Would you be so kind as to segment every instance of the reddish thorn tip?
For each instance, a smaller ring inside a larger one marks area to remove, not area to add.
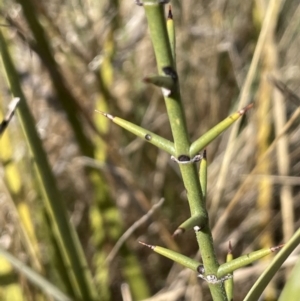
[[[99,113],[111,120],[115,119],[114,118],[114,116],[105,112],[99,111],[100,110],[95,110],[95,112]]]
[[[202,154],[203,158],[203,159],[207,159],[207,151],[205,148],[203,151],[203,156]]]
[[[242,115],[243,115],[249,110],[253,107],[253,103],[251,103],[239,111],[239,114]]]
[[[171,4],[170,6],[169,4],[168,18],[169,19],[173,19],[172,8]]]
[[[228,254],[232,254],[232,250],[233,252],[231,241],[229,241],[228,250]]]
[[[285,245],[283,244],[273,247],[270,248],[271,251],[274,252],[280,249]]]
[[[139,243],[149,248],[154,249],[155,247],[155,246],[147,244],[141,241],[138,241]]]

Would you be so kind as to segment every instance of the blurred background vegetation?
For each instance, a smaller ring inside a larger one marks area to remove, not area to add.
[[[143,8],[136,6],[133,1],[113,1],[73,0],[65,1],[5,0],[1,2],[1,30],[7,42],[38,131],[72,223],[77,231],[90,270],[101,301],[118,300],[142,300],[158,294],[150,300],[211,300],[207,286],[192,273],[139,245],[138,240],[179,251],[188,256],[196,256],[197,244],[192,231],[174,239],[172,235],[178,225],[189,216],[188,204],[178,168],[168,155],[121,129],[93,110],[98,109],[131,121],[167,138],[172,139],[161,91],[142,82],[143,77],[156,72],[156,65]],[[194,140],[243,104],[254,101],[254,106],[238,128],[238,134],[233,141],[229,130],[208,147],[209,174],[208,191],[208,207],[219,261],[224,262],[230,239],[236,256],[264,247],[269,247],[287,241],[299,226],[300,182],[300,142],[299,111],[287,94],[283,94],[269,81],[272,76],[282,80],[296,95],[300,95],[300,3],[296,0],[274,1],[200,0],[173,1],[172,5],[177,34],[177,63],[190,136]],[[74,293],[66,278],[35,176],[32,160],[16,117],[0,140],[1,181],[0,186],[0,245],[72,297]],[[5,260],[0,258],[0,300],[53,300],[29,282],[27,277],[15,272]],[[241,300],[267,264],[269,259],[235,273],[235,300]],[[127,239],[114,257],[108,257],[121,235],[163,197],[165,201],[162,207],[158,210]],[[265,300],[276,300],[297,258],[296,251],[266,290]],[[0,106],[3,113],[11,98],[4,72],[2,72]],[[299,112],[285,136],[271,144],[295,112]]]

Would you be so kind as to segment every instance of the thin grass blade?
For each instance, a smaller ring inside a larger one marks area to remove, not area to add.
[[[57,301],[72,301],[72,298],[69,297],[62,292],[55,286],[46,279],[24,264],[8,252],[1,248],[0,249],[0,255],[4,257],[18,272],[22,274],[32,283],[39,288],[46,294],[52,297]]]
[[[285,245],[282,249],[275,257],[272,262],[266,270],[264,271],[248,293],[247,295],[244,299],[244,301],[257,301],[270,281],[288,257],[295,249],[299,244],[300,242],[300,229],[298,229],[291,239]]]

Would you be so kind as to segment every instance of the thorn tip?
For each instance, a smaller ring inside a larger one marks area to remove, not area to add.
[[[168,15],[168,19],[172,20],[173,18],[172,7],[170,3],[169,8]]]
[[[242,109],[238,112],[240,115],[243,115],[249,110],[253,107],[253,103],[251,103],[249,104]]]
[[[175,230],[172,236],[173,237],[175,237],[181,235],[185,232],[185,229],[181,228],[179,228]]]
[[[139,243],[153,250],[155,247],[155,246],[147,244],[141,241],[138,241]]]
[[[270,248],[271,252],[273,252],[277,251],[283,247],[285,245],[283,244],[273,247]]]
[[[228,254],[232,254],[232,250],[233,252],[231,241],[229,241],[228,248]]]
[[[105,112],[97,110],[94,111],[98,113],[99,113],[111,120],[115,119],[114,118],[114,116]]]

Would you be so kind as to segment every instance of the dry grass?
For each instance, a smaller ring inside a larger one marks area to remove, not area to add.
[[[300,6],[296,0],[285,0],[277,12],[270,13],[270,23],[263,23],[268,4],[281,1],[187,1],[173,1],[174,17],[177,28],[177,49],[178,69],[190,135],[194,139],[224,118],[242,102],[254,102],[254,108],[235,130],[236,136],[227,132],[208,147],[209,170],[208,201],[216,246],[220,262],[225,259],[228,240],[232,241],[235,256],[260,248],[265,234],[275,245],[285,241],[299,225],[299,212],[300,192],[299,188],[300,164],[300,130],[298,117],[282,139],[276,140],[273,150],[264,158],[268,163],[265,168],[251,175],[251,171],[262,164],[261,158],[297,107],[282,95],[266,77],[274,75],[287,84],[294,93],[300,96],[299,18]],[[64,198],[88,258],[92,258],[96,247],[92,245],[88,211],[93,197],[93,189],[85,170],[86,166],[94,166],[99,170],[109,188],[109,194],[119,212],[124,231],[143,215],[162,197],[166,199],[162,208],[145,224],[138,229],[127,242],[128,249],[138,256],[152,293],[162,292],[149,300],[162,300],[163,294],[169,294],[167,300],[210,300],[206,285],[190,273],[138,245],[137,239],[179,250],[186,255],[193,256],[198,252],[193,233],[188,233],[173,241],[170,235],[189,214],[184,189],[176,166],[166,155],[111,124],[107,133],[103,134],[106,152],[105,162],[97,162],[83,157],[52,84],[45,63],[39,59],[34,49],[30,49],[32,36],[18,4],[7,0],[0,12],[13,27],[4,28],[12,47],[15,61],[39,131]],[[69,90],[80,105],[80,119],[85,132],[92,141],[98,135],[90,124],[98,122],[94,112],[96,102],[104,102],[108,112],[139,124],[171,140],[171,134],[160,91],[142,83],[141,78],[155,71],[155,61],[147,30],[143,9],[134,5],[132,1],[83,1],[53,1],[41,2],[33,0],[53,51],[56,62]],[[32,170],[26,149],[19,136],[12,136],[15,160],[26,163],[24,170],[25,198],[32,208],[39,207],[38,196],[31,183]],[[7,199],[1,196],[1,233],[10,240],[7,246],[16,254],[22,254],[20,235],[6,203]],[[124,281],[118,257],[110,268],[110,286],[113,300],[121,300],[121,285]],[[245,279],[240,272],[236,284],[236,300],[241,300],[261,272],[258,268]],[[99,70],[107,62],[109,34],[113,35],[113,55],[99,77]],[[285,273],[279,273],[274,282],[275,295],[280,292]],[[258,210],[256,203],[266,193],[263,189],[268,189],[265,211]],[[42,249],[45,247],[38,230],[43,221],[33,218]],[[105,240],[104,247],[108,255],[114,243]],[[262,103],[269,102],[261,116]],[[2,94],[8,93],[2,83]],[[258,184],[267,180],[267,186]],[[275,109],[279,98],[280,108]],[[15,120],[12,130],[18,125]],[[106,233],[109,229],[98,229]]]

